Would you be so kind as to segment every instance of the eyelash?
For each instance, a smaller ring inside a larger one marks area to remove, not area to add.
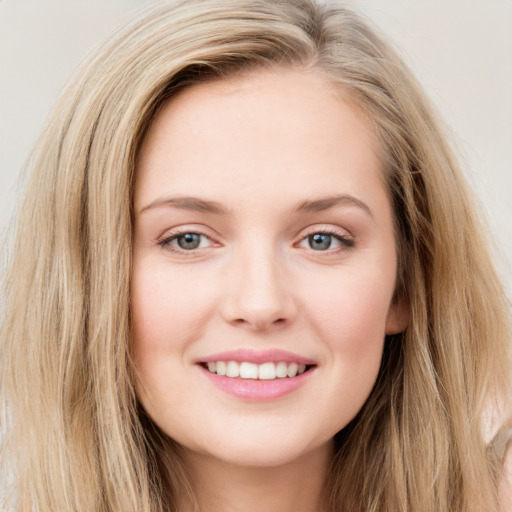
[[[171,243],[183,236],[191,234],[200,236],[209,239],[211,242],[212,240],[211,236],[197,229],[192,229],[190,230],[182,230],[174,232],[165,237],[158,241],[159,246],[174,253],[186,256],[192,256],[196,253],[197,249],[192,249],[188,250],[177,247]]]
[[[295,245],[298,245],[303,242],[309,239],[309,237],[319,234],[323,235],[327,235],[340,242],[340,247],[333,249],[329,248],[325,250],[319,250],[315,251],[311,246],[310,249],[317,253],[335,254],[346,251],[352,248],[355,244],[355,240],[351,237],[335,229],[319,228],[313,230],[309,233],[302,237],[300,241]]]
[[[324,253],[329,254],[342,252],[351,249],[355,244],[354,239],[334,229],[315,229],[303,236],[295,245],[296,246],[307,240],[310,237],[319,234],[329,236],[341,243],[341,247],[334,249],[328,248],[325,250],[319,250],[317,251],[310,247],[313,252]],[[158,241],[158,245],[174,253],[186,256],[193,256],[200,247],[188,250],[176,247],[171,243],[182,237],[188,235],[198,235],[212,241],[211,236],[197,229],[190,230],[183,230],[174,232]]]

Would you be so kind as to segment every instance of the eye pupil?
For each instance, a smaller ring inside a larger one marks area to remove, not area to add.
[[[332,235],[321,233],[316,233],[309,236],[308,239],[311,248],[318,250],[324,250],[329,249],[332,241]]]
[[[194,233],[185,233],[187,234],[180,235],[177,239],[178,246],[182,249],[186,250],[190,250],[198,248],[200,244],[201,239],[201,235]]]

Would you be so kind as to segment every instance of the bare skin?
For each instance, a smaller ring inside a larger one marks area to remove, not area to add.
[[[229,464],[219,464],[217,460],[195,454],[191,454],[187,461],[202,512],[237,512],[241,510],[248,512],[271,512],[294,511],[321,512],[321,508],[324,480],[331,458],[332,450],[330,446],[324,446],[313,454],[307,454],[303,457],[285,465],[271,468],[247,467],[235,467]],[[184,512],[192,512],[193,508],[185,501],[183,505]]]
[[[385,336],[403,329],[407,320],[401,305],[393,302],[397,260],[391,207],[382,175],[374,134],[365,117],[346,101],[323,76],[314,71],[277,69],[190,87],[162,107],[143,143],[137,169],[132,287],[134,357],[139,376],[138,391],[141,403],[156,424],[183,447],[185,463],[197,492],[201,512],[320,512],[322,491],[332,451],[332,438],[358,413],[373,387],[379,369]],[[269,362],[271,373],[284,363],[286,375],[242,376],[242,366],[262,369]],[[235,375],[221,373],[222,364],[235,363]]]

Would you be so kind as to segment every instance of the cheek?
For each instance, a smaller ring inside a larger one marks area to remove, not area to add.
[[[136,385],[139,399],[152,418],[158,423],[163,419],[162,427],[169,423],[167,417],[171,412],[187,407],[187,395],[179,384],[189,376],[184,374],[186,351],[190,344],[201,337],[205,323],[205,318],[211,310],[211,298],[208,292],[208,287],[204,280],[191,279],[184,270],[175,271],[168,265],[154,261],[150,262],[134,258],[131,293],[132,354],[137,376]]]
[[[132,277],[131,299],[132,354],[137,376],[136,386],[141,403],[154,419],[160,418],[162,411],[174,411],[186,406],[186,393],[172,391],[183,389],[180,385],[184,378],[183,371],[187,368],[186,361],[187,348],[195,341],[201,338],[214,308],[211,283],[203,279],[192,279],[182,268],[175,272],[169,265],[156,263],[148,264],[135,260]]]
[[[192,279],[185,270],[175,271],[165,265],[139,265],[135,264],[133,273],[131,295],[132,326],[135,348],[169,349],[173,351],[188,340],[200,336],[200,330],[203,326],[201,319],[210,313],[213,307],[212,288],[206,280],[197,278]]]
[[[324,363],[329,370],[329,379],[325,389],[326,402],[324,406],[332,418],[332,422],[340,428],[348,423],[362,406],[373,388],[380,367],[385,337],[385,329],[387,314],[392,295],[393,283],[377,274],[373,277],[367,275],[364,279],[339,273],[341,280],[332,279],[323,283],[317,281],[304,306],[304,310],[309,312],[308,320],[326,348],[326,359]]]
[[[337,348],[357,352],[363,351],[376,342],[380,344],[385,334],[386,320],[392,296],[393,288],[391,284],[377,276],[373,278],[369,275],[363,281],[357,276],[342,276],[338,279],[334,278],[322,283],[317,280],[315,285],[303,300],[303,307],[305,311],[309,311],[310,320],[323,335],[323,338]]]

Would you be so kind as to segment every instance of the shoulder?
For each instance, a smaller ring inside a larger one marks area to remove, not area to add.
[[[508,446],[505,455],[504,462],[503,471],[499,488],[499,493],[501,504],[501,512],[512,512],[512,441],[509,440]]]
[[[498,400],[494,399],[489,405],[484,416],[483,430],[484,438],[490,451],[489,453],[494,463],[499,465],[498,482],[498,494],[500,502],[500,512],[512,512],[512,412],[509,404],[502,399]]]

